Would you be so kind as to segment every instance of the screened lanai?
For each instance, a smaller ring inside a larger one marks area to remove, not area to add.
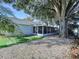
[[[33,28],[33,33],[37,35],[43,35],[41,36],[51,35],[55,33],[56,32],[56,28],[54,27],[52,26],[54,25],[49,25],[51,24],[47,25],[43,22],[38,20],[38,21],[35,22]]]
[[[33,29],[33,33],[40,35],[49,35],[55,32],[55,28],[54,27],[46,26],[34,26]]]

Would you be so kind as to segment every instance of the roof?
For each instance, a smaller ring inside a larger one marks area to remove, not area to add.
[[[24,19],[20,19],[12,17],[10,17],[8,18],[16,24],[21,25],[25,25],[38,26],[47,26],[47,25],[44,21],[40,20],[32,20]],[[49,26],[52,26],[50,23]]]
[[[32,21],[28,20],[15,18],[14,17],[10,17],[8,18],[16,24],[21,25],[32,25]]]
[[[38,25],[42,26],[46,26],[46,23],[42,22],[44,21],[38,20],[34,20],[33,23],[34,26],[40,26]]]

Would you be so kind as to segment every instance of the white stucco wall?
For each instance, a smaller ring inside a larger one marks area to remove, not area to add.
[[[33,26],[23,25],[22,26],[20,25],[18,29],[20,29],[22,33],[28,35],[32,35],[33,33]]]

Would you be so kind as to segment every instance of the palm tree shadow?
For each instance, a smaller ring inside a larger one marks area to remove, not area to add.
[[[59,45],[59,46],[63,45],[67,45],[71,43],[69,39],[58,39],[60,40],[56,39],[49,39],[45,40],[33,41],[27,44],[36,45],[46,44],[46,47],[50,48],[51,47],[54,45]]]
[[[48,43],[47,47],[49,48],[53,46],[54,45],[62,46],[63,45],[68,45],[72,42],[68,39],[62,39],[58,40],[54,39],[55,40],[49,39],[51,42]]]

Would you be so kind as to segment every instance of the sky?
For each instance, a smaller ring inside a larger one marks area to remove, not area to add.
[[[11,4],[7,4],[3,3],[2,5],[7,8],[10,8],[14,15],[18,18],[23,19],[29,17],[30,15],[24,13],[23,10],[19,11],[13,8]]]

